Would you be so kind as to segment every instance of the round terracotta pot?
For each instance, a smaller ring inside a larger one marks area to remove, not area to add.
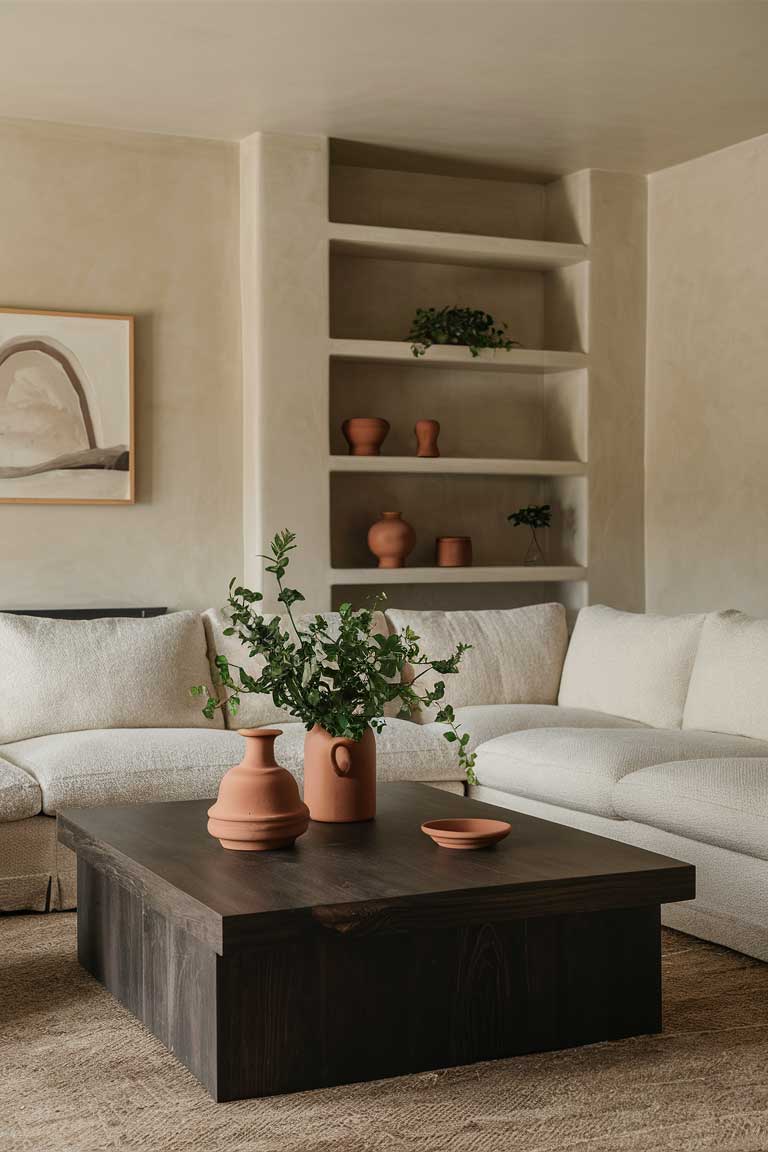
[[[208,811],[208,832],[226,848],[243,851],[261,851],[288,847],[307,830],[309,818],[308,806],[301,801],[297,783],[288,770],[277,765],[274,755],[274,742],[281,729],[244,729],[239,731],[246,741],[245,755],[241,763],[227,771],[220,783],[217,801]]]
[[[472,565],[472,542],[470,537],[441,537],[436,539],[436,565],[443,567],[467,567]]]
[[[421,419],[416,421],[415,428],[417,443],[417,457],[427,457],[434,458],[440,456],[437,442],[440,431],[440,425],[438,421],[433,419]]]
[[[406,557],[412,550],[415,544],[415,534],[413,528],[401,518],[400,512],[382,512],[380,520],[373,524],[369,530],[367,540],[369,549],[378,559],[378,568],[399,568],[404,566]]]
[[[390,429],[390,425],[388,421],[382,418],[370,417],[372,418],[351,418],[344,421],[342,425],[342,431],[349,445],[350,455],[357,456],[379,456],[380,448]]]
[[[304,750],[304,796],[312,820],[322,822],[354,822],[374,819],[376,806],[376,744],[373,730],[368,728],[360,741],[333,737],[324,729],[316,725],[305,735]]]

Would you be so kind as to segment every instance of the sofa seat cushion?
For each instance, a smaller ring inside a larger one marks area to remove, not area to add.
[[[474,750],[483,743],[509,733],[544,728],[646,728],[641,723],[591,710],[542,704],[496,704],[492,705],[475,705],[456,709],[456,718],[462,729],[470,734],[469,750]]]
[[[190,695],[190,687],[210,680],[204,625],[200,613],[187,611],[146,619],[116,617],[90,620],[61,620],[0,613],[0,745],[57,733],[114,728],[180,727],[225,728],[220,714],[211,722],[203,717],[201,700]]]
[[[657,764],[714,757],[768,757],[768,742],[707,732],[640,728],[626,730],[551,728],[509,734],[487,742],[478,748],[475,772],[480,784],[539,800],[609,817],[618,816],[613,799],[616,783],[629,773]]]
[[[614,790],[614,806],[622,817],[672,833],[741,853],[768,860],[768,758],[755,757],[737,758],[701,759],[657,765],[634,772],[620,780]]]
[[[412,781],[459,781],[463,778],[454,746],[444,739],[442,724],[418,725],[406,720],[387,719],[384,730],[376,736],[377,754],[377,778],[381,781],[407,780]],[[276,740],[275,751],[277,761],[291,771],[299,781],[303,783],[303,744],[306,728],[301,724],[281,725],[283,734]]]
[[[564,665],[558,700],[563,706],[593,709],[630,718],[661,728],[680,727],[690,679],[704,618],[700,615],[671,617],[623,612],[600,605],[583,608],[579,613]]]
[[[42,802],[41,792],[38,784],[29,773],[0,757],[0,823],[24,819],[37,815],[41,810]]]
[[[244,741],[237,733],[222,730],[186,729],[132,729],[85,731],[44,736],[3,746],[0,754],[35,778],[42,791],[42,810],[52,817],[61,808],[205,798],[215,796],[221,776],[229,767],[242,760]]]
[[[428,611],[388,610],[387,618],[393,630],[400,634],[409,627],[420,637],[422,651],[434,659],[447,659],[461,642],[472,646],[464,655],[458,675],[443,675],[426,672],[419,681],[420,688],[432,687],[438,679],[445,682],[445,700],[455,708],[485,704],[516,704],[520,703],[555,704],[568,640],[565,612],[563,605],[552,603],[505,610],[461,611]],[[415,713],[414,719],[422,724],[434,721],[438,706]],[[415,669],[408,667],[403,671],[405,681],[413,679]]]

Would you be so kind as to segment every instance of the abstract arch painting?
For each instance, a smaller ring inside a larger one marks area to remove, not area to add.
[[[61,503],[134,503],[134,429],[133,316],[31,311],[0,308],[0,502]]]

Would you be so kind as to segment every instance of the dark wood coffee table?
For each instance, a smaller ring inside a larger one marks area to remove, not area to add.
[[[80,962],[181,1059],[217,1100],[295,1091],[654,1032],[661,1028],[660,904],[694,896],[694,867],[623,844],[416,784],[380,785],[376,821],[342,826],[313,823],[293,850],[248,854],[226,851],[206,831],[207,800],[66,811],[59,815],[59,838],[78,855],[78,951]],[[512,834],[492,850],[454,853],[440,848],[419,831],[423,819],[482,814],[511,821]]]

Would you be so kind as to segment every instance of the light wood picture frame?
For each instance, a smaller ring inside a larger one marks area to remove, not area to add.
[[[0,307],[0,503],[129,505],[135,503],[135,428],[134,319],[133,315],[51,311]]]

